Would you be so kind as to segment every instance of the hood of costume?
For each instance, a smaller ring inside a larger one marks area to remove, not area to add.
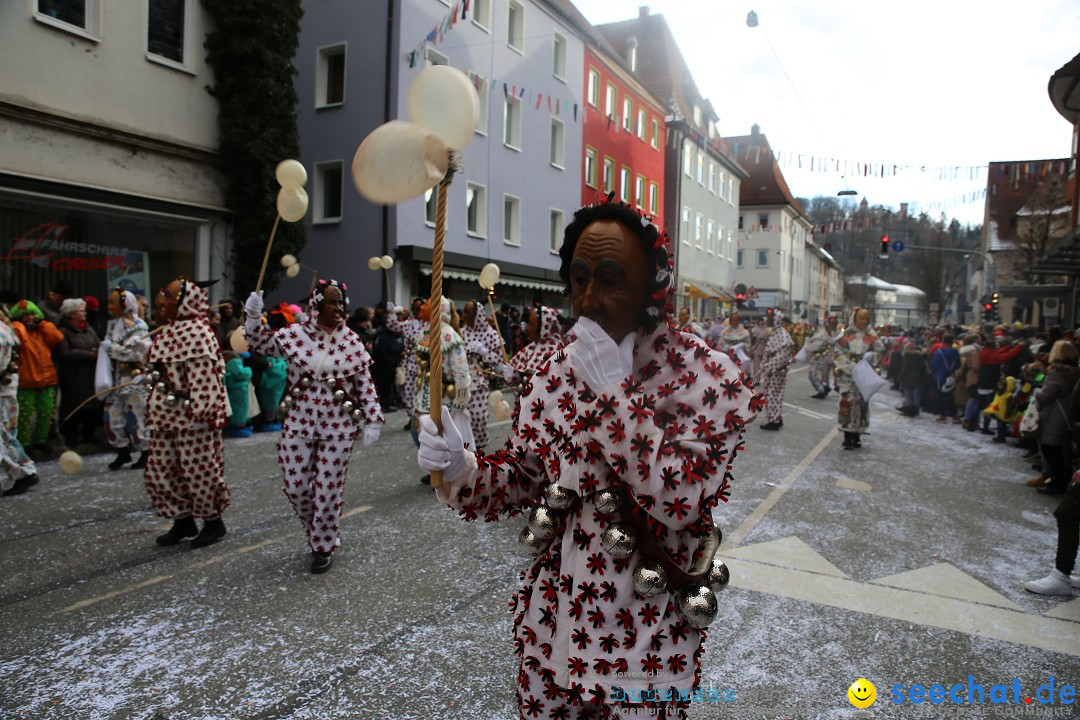
[[[514,355],[510,362],[511,366],[519,373],[532,372],[548,356],[557,349],[563,346],[565,341],[558,318],[558,314],[554,309],[547,306],[540,306],[537,310],[540,314],[539,329],[540,339],[531,343]]]
[[[321,279],[308,297],[306,318],[301,322],[294,323],[277,331],[280,346],[290,364],[316,379],[353,376],[369,366],[371,361],[360,337],[345,323],[348,316],[348,298],[346,285],[332,279],[326,280]],[[336,286],[341,293],[343,301],[343,319],[330,331],[319,325],[317,320],[326,291],[329,286]]]
[[[784,325],[784,315],[778,311],[774,315],[774,325],[765,345],[765,355],[778,355],[784,352],[790,352],[790,348],[794,347],[794,341]]]
[[[463,339],[451,323],[451,310],[450,301],[443,296],[440,303],[440,333],[444,358],[449,351],[463,345]],[[418,342],[418,347],[426,354],[429,346],[430,325],[425,323],[423,336]]]
[[[482,304],[476,301],[476,316],[472,326],[463,326],[461,336],[467,347],[476,342],[483,346],[486,354],[493,353],[501,357],[502,353],[502,344],[497,330],[488,322],[486,310]]]
[[[221,353],[217,336],[207,317],[209,309],[209,298],[206,290],[189,280],[181,280],[181,296],[176,319],[157,334],[147,356],[147,362],[183,362],[194,358],[208,356],[221,358]]]
[[[138,301],[136,296],[128,291],[124,291],[121,296],[123,316],[118,318],[114,318],[109,322],[105,338],[114,344],[123,345],[126,340],[132,336],[148,332],[149,328],[147,324],[138,314]],[[132,318],[135,323],[129,327],[125,324],[125,318]]]

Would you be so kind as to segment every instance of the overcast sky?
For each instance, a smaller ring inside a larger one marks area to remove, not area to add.
[[[1050,75],[1080,51],[1080,2],[1074,0],[667,0],[573,0],[594,25],[633,18],[644,3],[667,19],[702,93],[713,102],[724,136],[749,134],[751,124],[758,122],[774,150],[888,165],[977,166],[992,161],[1027,160],[1069,156],[1072,128],[1051,106],[1046,89]],[[872,203],[897,207],[901,201],[931,205],[986,188],[986,172],[943,182],[933,173],[911,171],[890,179],[847,178],[847,185]],[[784,174],[796,196],[831,195],[844,188],[844,180],[836,173],[816,173],[785,167]],[[948,206],[945,213],[966,223],[981,224],[984,200]],[[751,8],[758,14],[759,27],[748,28],[745,19]]]

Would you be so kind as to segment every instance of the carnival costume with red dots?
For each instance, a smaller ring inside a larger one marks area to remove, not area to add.
[[[489,432],[488,425],[490,413],[488,399],[490,388],[490,381],[486,372],[500,364],[503,358],[501,340],[497,330],[488,322],[485,308],[476,301],[476,315],[472,326],[462,326],[461,336],[465,344],[471,378],[469,401],[469,411],[474,442],[477,449],[486,448],[489,441]]]
[[[146,486],[157,514],[164,518],[193,517],[211,519],[218,518],[230,503],[229,490],[225,483],[221,428],[225,425],[227,414],[223,380],[224,364],[217,337],[207,318],[209,303],[206,291],[191,281],[181,280],[181,295],[176,319],[157,334],[147,354],[147,360],[160,374],[159,382],[152,388],[147,400],[146,424],[150,433],[149,456],[145,474]]]
[[[539,328],[540,339],[531,343],[517,352],[510,361],[510,365],[517,374],[523,378],[529,377],[546,358],[563,345],[565,341],[558,318],[558,313],[552,308],[545,306],[541,306],[535,310],[540,313]]]
[[[318,553],[330,553],[340,546],[340,521],[343,504],[343,491],[354,441],[362,427],[380,425],[385,421],[370,373],[371,359],[358,335],[342,322],[330,332],[317,324],[325,289],[332,284],[340,290],[347,316],[346,286],[331,280],[320,280],[309,298],[307,321],[273,331],[249,313],[245,323],[246,335],[252,350],[266,356],[284,357],[288,365],[288,396],[292,397],[284,420],[279,449],[279,462],[284,473],[284,491],[305,529],[311,549]]]
[[[550,544],[522,574],[523,584],[512,598],[516,650],[521,662],[517,681],[521,718],[635,718],[637,709],[651,717],[683,717],[688,702],[626,703],[612,689],[689,692],[699,686],[703,631],[690,626],[675,609],[675,595],[666,590],[645,599],[634,592],[633,575],[643,551],[618,560],[601,546],[602,533],[618,518],[600,512],[596,492],[616,488],[626,497],[630,512],[649,528],[657,543],[680,568],[688,572],[714,537],[712,510],[728,497],[733,460],[742,446],[744,427],[763,407],[764,399],[748,387],[746,376],[730,356],[712,349],[697,336],[678,332],[670,322],[671,287],[659,293],[658,326],[638,331],[630,375],[603,388],[593,388],[575,371],[575,343],[555,350],[524,385],[511,435],[504,450],[475,457],[466,452],[466,474],[448,487],[449,503],[465,520],[497,521],[500,517],[517,515],[539,505],[548,482],[575,493],[578,500],[567,508]],[[658,283],[670,277],[670,262],[656,269]],[[661,234],[656,246],[671,250],[666,234]]]

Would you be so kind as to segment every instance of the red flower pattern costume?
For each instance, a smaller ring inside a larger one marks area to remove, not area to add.
[[[147,354],[147,362],[160,372],[163,384],[152,388],[147,400],[146,424],[150,434],[145,480],[147,489],[157,514],[164,518],[194,517],[211,519],[219,517],[230,503],[229,490],[225,483],[221,428],[227,423],[226,399],[223,381],[224,363],[217,337],[207,318],[209,303],[206,291],[192,282],[181,281],[182,293],[176,319],[157,334]],[[169,405],[170,393],[180,400],[179,404]]]
[[[536,371],[542,362],[556,350],[563,346],[566,341],[561,330],[561,326],[558,320],[558,313],[552,308],[545,306],[540,306],[537,310],[540,314],[539,329],[540,339],[531,343],[519,351],[511,358],[510,365],[514,371],[524,379]]]
[[[249,313],[245,325],[247,339],[252,350],[265,356],[284,357],[288,363],[288,385],[294,399],[284,420],[279,449],[279,462],[284,474],[284,491],[305,529],[311,549],[318,553],[331,553],[340,546],[340,520],[343,503],[343,491],[353,445],[361,428],[378,426],[385,422],[370,373],[371,360],[360,337],[342,322],[330,333],[318,325],[319,305],[325,288],[334,281],[321,280],[308,299],[307,320],[274,331]],[[333,398],[339,388],[361,413],[358,421]],[[302,387],[301,378],[310,377],[310,384]],[[345,286],[340,286],[344,298]]]
[[[764,406],[763,398],[752,391],[742,370],[730,356],[714,350],[696,336],[678,332],[664,313],[655,329],[636,336],[630,375],[606,388],[592,388],[575,372],[573,343],[542,361],[522,389],[511,437],[503,450],[478,457],[466,451],[463,474],[439,493],[466,520],[496,521],[502,516],[515,516],[537,505],[548,482],[573,491],[583,500],[570,507],[551,544],[522,575],[524,583],[510,600],[519,659],[518,690],[521,718],[634,717],[643,706],[622,700],[613,690],[670,690],[687,694],[699,685],[703,631],[689,626],[677,612],[670,591],[645,599],[634,593],[632,575],[641,551],[617,561],[601,547],[601,535],[613,519],[598,512],[592,502],[594,492],[620,487],[670,558],[686,571],[693,565],[713,527],[712,511],[729,493],[732,463],[741,447],[744,428]],[[687,701],[650,701],[644,710],[650,717],[684,717]],[[666,234],[658,239],[670,250]],[[669,285],[666,306],[672,306]]]

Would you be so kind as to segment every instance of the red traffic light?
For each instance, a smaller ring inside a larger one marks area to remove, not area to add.
[[[993,304],[991,303],[985,303],[984,308],[988,311],[989,311],[993,309]]]
[[[736,300],[742,301],[744,298],[744,294],[742,293],[737,293],[736,296]]]

